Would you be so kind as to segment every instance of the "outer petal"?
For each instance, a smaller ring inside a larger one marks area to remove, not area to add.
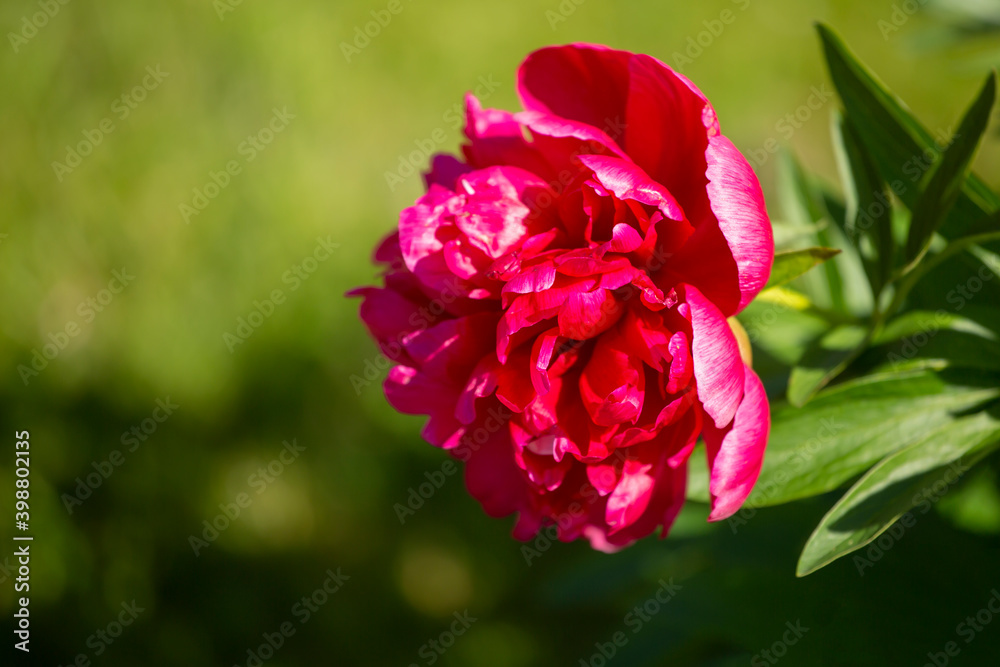
[[[435,183],[450,190],[454,190],[456,181],[458,177],[473,170],[470,166],[460,161],[456,157],[446,154],[434,154],[431,159],[430,169],[424,175],[425,184],[428,188]]]
[[[455,447],[465,430],[464,425],[453,416],[457,395],[449,386],[410,367],[400,365],[391,369],[384,383],[384,389],[387,400],[397,410],[406,414],[426,414],[430,417],[422,431],[423,437],[433,445],[448,449]]]
[[[769,277],[774,255],[774,246],[772,230],[758,179],[747,161],[727,137],[711,136],[706,154],[708,183],[707,190],[713,212],[737,264],[741,297],[737,313],[745,307],[763,288]]]
[[[512,444],[508,430],[504,428],[490,436],[484,444],[464,443],[455,450],[459,458],[466,461],[465,480],[468,491],[481,503],[487,514],[494,517],[502,517],[517,511],[524,511],[528,509],[531,490],[522,472],[515,463]]]
[[[410,360],[404,348],[404,343],[412,336],[414,328],[410,318],[419,313],[419,306],[393,290],[385,288],[366,287],[353,290],[347,296],[360,296],[365,298],[360,307],[360,317],[365,324],[373,338],[377,341],[383,354],[391,360],[404,363]]]
[[[470,142],[461,147],[467,162],[474,167],[481,168],[489,166],[516,166],[532,172],[550,181],[553,175],[548,164],[533,145],[525,139],[521,126],[510,112],[494,109],[483,109],[481,103],[470,93],[466,98],[466,122],[465,133]]]
[[[690,306],[692,333],[692,352],[698,396],[707,413],[718,428],[722,428],[731,422],[739,407],[744,385],[744,365],[740,356],[737,342],[724,315],[692,285],[685,285],[686,302]]]
[[[769,406],[765,391],[757,375],[748,366],[745,370],[744,396],[731,426],[723,431],[706,422],[703,434],[705,440],[710,470],[710,489],[712,505],[709,521],[716,521],[729,517],[739,509],[749,495],[760,473],[770,427],[770,417]]]
[[[690,219],[697,225],[707,211],[705,195],[705,150],[709,136],[720,133],[715,113],[703,94],[688,80],[660,61],[645,55],[635,55],[629,62],[629,84],[625,146],[628,153],[645,171],[671,191],[685,209]]]
[[[526,110],[539,111],[588,124],[608,133],[612,138],[620,142],[619,129],[625,120],[624,114],[628,91],[628,63],[632,53],[614,50],[604,46],[588,44],[570,44],[572,45],[547,47],[534,52],[525,59],[518,71],[518,92]]]

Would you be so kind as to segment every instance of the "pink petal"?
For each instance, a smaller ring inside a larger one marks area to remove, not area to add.
[[[612,534],[636,522],[646,510],[653,495],[655,485],[657,481],[655,477],[654,463],[634,459],[630,457],[624,463],[620,481],[608,499],[606,511],[606,520]]]
[[[763,288],[769,277],[774,255],[773,233],[759,182],[748,162],[727,137],[719,135],[710,138],[707,153],[708,195],[720,228],[727,241],[737,266],[741,298],[736,312],[743,309]]]
[[[579,159],[586,167],[592,171],[599,182],[619,199],[630,199],[656,207],[668,218],[675,221],[686,221],[684,212],[672,193],[632,162],[613,157],[594,155],[581,155]]]
[[[584,123],[603,130],[617,140],[621,131],[609,125],[623,123],[628,90],[628,63],[633,54],[598,45],[584,44],[547,47],[534,52],[525,59],[518,71],[518,91],[525,109],[539,111]]]
[[[705,189],[705,149],[709,136],[720,132],[711,106],[700,90],[687,79],[656,59],[646,55],[636,55],[629,62],[629,92],[627,114],[626,148],[630,156],[653,178],[671,191],[697,226],[706,212]]]
[[[721,430],[706,422],[703,434],[705,440],[710,470],[710,491],[712,498],[712,510],[708,521],[717,521],[728,517],[737,511],[749,496],[758,477],[763,461],[770,425],[769,404],[763,387],[757,375],[748,366],[745,370],[744,396],[731,426]]]
[[[516,121],[513,113],[494,109],[483,109],[480,102],[470,93],[466,98],[466,124],[465,133],[470,142],[462,148],[469,165],[479,168],[497,165],[520,167],[540,176],[547,181],[554,177],[549,164],[527,140],[523,133],[521,124]]]
[[[580,378],[580,396],[593,422],[600,426],[609,426],[630,421],[634,424],[643,409],[645,378],[642,361],[619,347],[618,343],[625,343],[607,334],[598,339],[591,357]]]
[[[684,288],[686,302],[690,308],[692,332],[692,349],[698,396],[707,412],[718,428],[722,428],[731,422],[740,404],[744,382],[744,365],[740,356],[737,342],[726,319],[715,305],[703,296],[699,289],[687,284]]]
[[[470,424],[476,419],[476,400],[488,396],[496,390],[498,379],[497,367],[498,363],[495,357],[484,357],[472,372],[466,386],[459,397],[455,410],[455,416],[464,424]]]
[[[431,160],[431,168],[424,176],[425,184],[429,188],[433,183],[454,191],[457,178],[463,174],[472,171],[472,167],[460,161],[454,156],[446,154],[435,154]]]
[[[530,510],[529,500],[532,492],[523,473],[514,461],[513,449],[507,428],[491,435],[482,445],[473,442],[464,442],[454,449],[454,454],[460,459],[467,462],[465,470],[465,482],[469,493],[479,501],[488,515],[495,517],[502,517],[518,511],[524,512]]]
[[[555,282],[556,270],[552,264],[545,263],[530,268],[511,278],[504,286],[502,292],[506,294],[510,293],[523,294],[533,292],[539,292],[551,288]]]
[[[613,292],[605,289],[598,289],[594,291],[571,294],[559,311],[558,318],[560,335],[566,338],[577,340],[586,340],[597,336],[614,326],[624,313],[624,308],[619,305]]]
[[[384,288],[366,287],[353,290],[347,296],[360,296],[364,298],[360,308],[360,316],[371,334],[379,344],[383,354],[394,361],[406,362],[409,358],[404,349],[404,344],[415,330],[412,320],[419,312],[419,306],[393,290]]]
[[[671,336],[668,347],[672,359],[666,389],[667,393],[676,393],[688,385],[694,369],[687,336],[682,330]]]
[[[658,284],[671,285],[681,282],[695,286],[728,317],[738,310],[742,298],[738,268],[726,238],[715,220],[711,219],[701,223],[678,250],[670,256],[657,278]]]
[[[621,328],[630,352],[640,358],[653,369],[665,370],[666,364],[670,362],[672,355],[668,348],[671,341],[671,332],[664,326],[661,315],[655,313],[651,313],[643,309],[630,309],[622,323]]]
[[[397,366],[391,369],[383,385],[387,400],[395,409],[406,414],[427,414],[430,418],[422,431],[423,437],[433,445],[448,449],[458,445],[458,440],[464,433],[464,425],[454,417],[456,395],[448,386],[410,367],[404,366]]]

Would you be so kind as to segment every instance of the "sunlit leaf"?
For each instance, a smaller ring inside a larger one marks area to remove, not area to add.
[[[928,511],[932,500],[938,498],[979,460],[991,451],[1000,441],[1000,420],[989,412],[981,412],[975,415],[954,420],[929,431],[915,443],[880,462],[854,485],[823,518],[803,549],[797,568],[797,575],[804,576],[871,542],[910,509],[920,504],[923,512]]]
[[[933,235],[941,225],[957,199],[973,156],[987,125],[995,99],[996,87],[995,75],[991,72],[976,99],[967,111],[955,135],[928,179],[915,205],[906,246],[906,262],[911,265],[919,261],[928,248]]]

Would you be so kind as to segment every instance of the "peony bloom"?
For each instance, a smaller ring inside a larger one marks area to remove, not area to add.
[[[520,66],[517,88],[526,110],[518,113],[484,108],[469,94],[463,156],[436,155],[426,176],[427,192],[401,214],[398,227],[376,250],[376,261],[385,264],[384,287],[361,287],[361,318],[394,365],[384,384],[387,399],[400,412],[430,416],[422,436],[464,462],[467,488],[492,517],[518,513],[514,536],[529,540],[543,525],[556,524],[561,541],[585,536],[596,549],[615,550],[662,527],[665,535],[684,502],[688,460],[699,436],[706,442],[713,520],[727,518],[743,504],[759,474],[769,429],[769,406],[759,378],[744,362],[727,318],[739,312],[765,286],[773,259],[772,233],[759,183],[747,161],[721,132],[712,105],[691,82],[654,58],[585,43],[536,50]]]

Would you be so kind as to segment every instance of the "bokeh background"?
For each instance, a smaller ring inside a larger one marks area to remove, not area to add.
[[[1000,15],[994,2],[719,0],[681,2],[400,0],[401,10],[366,43],[356,33],[391,4],[383,0],[255,2],[248,0],[58,2],[8,0],[0,8],[0,355],[0,432],[0,627],[14,664],[69,665],[81,655],[95,665],[252,665],[264,637],[289,621],[295,629],[266,665],[601,665],[600,645],[624,630],[630,641],[606,663],[619,665],[808,665],[921,665],[953,639],[962,647],[954,665],[991,665],[1000,644],[1000,619],[964,643],[955,626],[982,608],[1000,582],[996,520],[988,507],[964,528],[933,512],[862,575],[849,557],[804,580],[792,576],[799,549],[833,497],[758,512],[745,526],[707,525],[707,508],[691,504],[666,542],[651,538],[614,557],[592,552],[583,544],[537,544],[534,558],[509,536],[513,520],[489,520],[453,474],[403,523],[395,509],[447,459],[419,439],[420,419],[397,415],[386,405],[379,386],[386,368],[343,293],[375,279],[370,251],[421,190],[420,176],[399,167],[415,151],[454,151],[461,140],[454,113],[464,93],[489,80],[488,106],[517,108],[513,73],[526,52],[547,44],[589,40],[656,56],[671,64],[727,9],[735,18],[682,68],[713,101],[725,132],[748,154],[772,138],[793,149],[807,169],[831,180],[837,175],[827,131],[835,97],[789,134],[778,123],[827,81],[812,21],[827,21],[933,131],[952,129],[988,69],[1000,63]],[[14,432],[28,429],[31,443],[31,657],[12,651]],[[672,579],[681,590],[637,631],[627,614]],[[193,549],[193,537],[243,493],[252,501],[213,540]],[[993,187],[1000,185],[1000,140],[994,128],[980,151],[975,168]],[[66,498],[117,451],[121,461],[88,497],[67,507]],[[236,345],[237,324],[278,289],[285,299]],[[303,622],[299,606],[339,570],[348,579]],[[305,450],[269,481],[255,475],[293,441]],[[99,637],[131,602],[144,610],[109,644]],[[775,218],[775,155],[755,160]],[[809,629],[793,645],[772,649],[788,623]],[[476,620],[458,637],[441,636],[465,612]],[[165,422],[150,421],[158,400],[177,404]],[[107,290],[116,270],[134,276],[119,294]],[[66,153],[81,142],[96,143],[78,162]],[[282,131],[267,136],[276,109],[285,116]],[[34,354],[64,342],[44,367]],[[318,243],[336,247],[312,262]],[[240,173],[218,177],[233,162]],[[403,177],[391,189],[386,172]]]

